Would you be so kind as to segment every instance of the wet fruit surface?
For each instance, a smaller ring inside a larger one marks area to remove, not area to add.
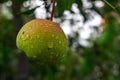
[[[59,26],[59,25],[49,20],[38,19],[34,19],[36,20],[33,20],[27,23],[22,27],[17,36],[16,43],[18,48],[26,53],[27,57],[33,61],[42,65],[51,65],[56,63],[60,61],[64,55],[66,51],[67,43],[67,41],[64,33],[60,27]]]

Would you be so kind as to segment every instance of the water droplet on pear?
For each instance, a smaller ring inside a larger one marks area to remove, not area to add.
[[[51,48],[49,49],[53,48],[53,43],[49,43],[51,44],[48,44],[48,48]]]

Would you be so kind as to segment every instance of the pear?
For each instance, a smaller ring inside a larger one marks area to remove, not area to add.
[[[18,33],[16,40],[16,44],[19,49],[25,52],[25,53],[28,58],[29,59],[41,65],[53,65],[57,63],[62,59],[66,52],[67,46],[67,40],[65,35],[63,31],[60,26],[56,23],[49,20],[39,19],[35,19],[33,20],[32,20],[27,23],[22,27]]]

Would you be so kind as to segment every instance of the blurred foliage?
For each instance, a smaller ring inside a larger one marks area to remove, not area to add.
[[[41,6],[37,6],[37,7],[30,9],[31,10],[28,9],[24,11],[19,12],[18,14],[20,15],[24,14],[22,15],[28,15],[33,14],[33,13],[36,9],[37,8]]]
[[[15,68],[14,66],[13,68],[16,59],[15,56],[14,47],[15,49],[14,42],[16,40],[13,40],[14,33],[13,32],[13,28],[11,22],[13,21],[5,19],[4,17],[0,17],[0,80],[4,80],[4,77],[8,77],[9,78],[13,77],[14,73],[13,75]]]
[[[93,6],[89,8],[85,8],[83,4],[83,0],[57,0],[57,3],[55,15],[57,17],[62,17],[65,10],[69,10],[73,15],[74,13],[71,9],[71,7],[73,3],[77,3],[80,11],[80,13],[84,18],[84,22],[88,21],[90,15],[85,10],[89,10],[97,12],[105,20],[105,24],[100,28],[103,28],[103,32],[100,32],[97,37],[97,38],[92,41],[88,42],[94,45],[93,46],[87,47],[85,47],[78,43],[78,32],[75,32],[75,36],[71,37],[72,36],[68,36],[68,40],[69,44],[68,49],[64,58],[61,62],[53,66],[41,66],[31,62],[29,62],[29,80],[120,80],[120,57],[119,59],[120,53],[120,5],[119,6],[120,2],[119,0],[106,0],[117,9],[115,9],[115,10],[109,6],[109,5],[104,2],[104,6],[100,8],[96,6],[95,7],[95,2],[99,0],[88,0],[92,5]],[[16,80],[17,70],[16,72],[18,62],[17,59],[17,51],[15,47],[15,41],[14,39],[15,35],[13,26],[12,22],[13,20],[12,19],[8,19],[3,16],[5,14],[1,15],[0,16],[0,80]],[[29,12],[31,14],[37,8],[33,8],[33,9],[25,11],[26,12],[17,12],[22,14],[26,13],[28,16]],[[12,0],[22,3],[27,0]],[[2,4],[8,0],[3,0],[1,1],[0,2]],[[76,47],[74,49],[73,47],[74,43],[77,43]],[[25,16],[22,18],[26,18]]]
[[[63,0],[61,3],[61,0],[57,0],[57,6],[55,10],[57,10],[54,12],[56,12],[58,17],[62,16],[62,15],[65,9],[66,10],[70,10],[72,5],[75,1],[76,0],[71,0],[67,1],[69,0]]]
[[[9,0],[0,0],[0,3],[4,3],[5,2]]]

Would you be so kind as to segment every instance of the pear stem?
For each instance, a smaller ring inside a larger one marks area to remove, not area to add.
[[[53,5],[52,6],[52,10],[50,19],[52,22],[53,19],[55,6],[55,1],[57,0],[52,0]]]

